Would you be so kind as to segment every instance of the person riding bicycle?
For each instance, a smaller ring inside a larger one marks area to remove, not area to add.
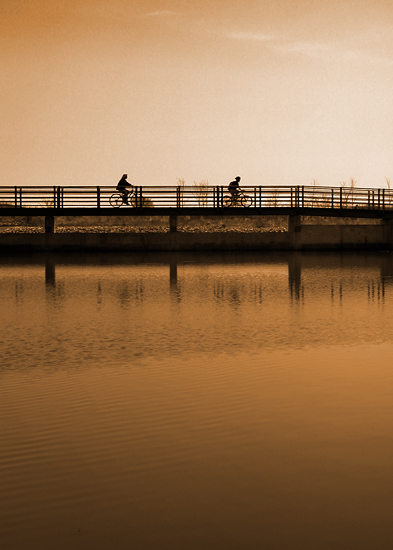
[[[237,176],[234,181],[231,181],[228,186],[228,190],[231,194],[232,200],[236,201],[238,197],[240,192],[240,188],[239,183],[242,177],[238,176]]]
[[[129,204],[128,199],[128,197],[132,195],[133,191],[133,185],[127,181],[127,174],[123,174],[122,178],[119,181],[116,187],[117,190],[121,193],[123,198],[123,202],[128,205]],[[127,190],[127,188],[130,188],[130,191]]]

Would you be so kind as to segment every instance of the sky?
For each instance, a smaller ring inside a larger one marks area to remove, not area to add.
[[[206,180],[212,185],[225,185],[239,174],[243,185],[312,185],[337,186],[354,178],[358,187],[387,187],[393,176],[393,4],[386,0],[121,0],[0,0],[0,185],[115,185],[124,172],[134,185],[176,185],[181,178],[189,185]]]

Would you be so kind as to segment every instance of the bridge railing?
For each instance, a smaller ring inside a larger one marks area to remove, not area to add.
[[[242,187],[243,193],[249,197],[250,208],[278,208],[282,207],[340,209],[393,210],[393,190],[387,189],[340,187],[300,186],[258,186],[256,187]],[[66,208],[107,208],[111,206],[111,196],[118,193],[114,186],[66,186],[14,187],[0,186],[0,205],[16,208],[40,208],[45,207]],[[224,208],[228,203],[230,195],[226,186],[135,186],[133,195],[130,201],[130,207],[147,208],[151,207],[164,208]],[[241,207],[240,202],[231,205]]]

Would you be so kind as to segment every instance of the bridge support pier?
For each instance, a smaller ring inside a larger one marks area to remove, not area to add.
[[[296,232],[300,232],[301,230],[301,216],[299,215],[289,215],[288,218],[288,231],[291,233]]]
[[[55,223],[54,216],[50,215],[46,215],[45,218],[45,233],[48,234],[53,234],[55,231]]]
[[[169,219],[170,231],[171,232],[177,232],[177,215],[170,215]]]

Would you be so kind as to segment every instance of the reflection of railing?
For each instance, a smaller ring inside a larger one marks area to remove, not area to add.
[[[283,208],[310,209],[308,208],[374,210],[378,211],[393,210],[393,189],[377,189],[307,186],[260,186],[258,187],[242,187],[243,192],[251,198],[251,207],[247,211],[260,208]],[[110,208],[109,198],[115,191],[113,186],[72,186],[10,187],[2,186],[0,190],[0,207],[21,208],[54,208],[58,209],[77,208]],[[135,199],[128,208],[203,208],[225,209],[224,196],[228,193],[227,186],[206,186],[203,190],[203,200],[196,194],[195,187],[177,186],[135,186]]]

